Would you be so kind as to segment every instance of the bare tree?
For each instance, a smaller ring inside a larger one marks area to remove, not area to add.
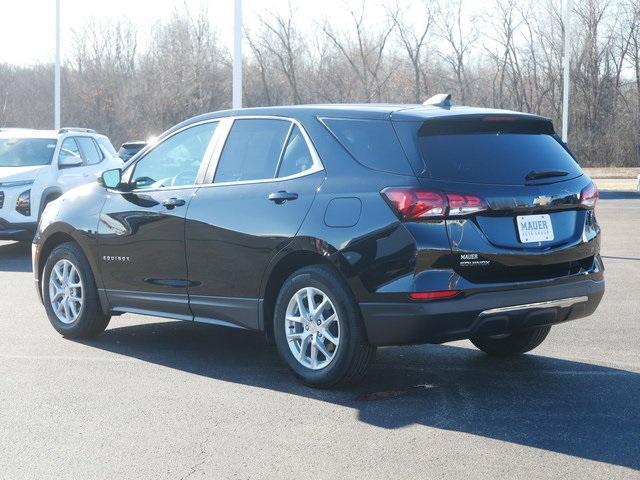
[[[262,28],[256,36],[248,35],[250,45],[259,63],[265,91],[268,92],[267,72],[268,68],[274,68],[284,76],[290,92],[289,102],[295,104],[302,103],[302,97],[299,86],[298,74],[299,64],[304,60],[304,43],[301,36],[296,27],[290,3],[289,10],[286,14],[272,12],[266,16],[259,17],[259,21]],[[274,60],[270,63],[266,56],[271,56]]]
[[[466,69],[467,56],[470,50],[478,38],[478,33],[472,22],[467,28],[464,24],[464,0],[452,0],[449,2],[445,2],[445,7],[439,10],[436,20],[437,31],[440,37],[444,42],[447,48],[441,55],[445,63],[450,66],[455,77],[460,97],[462,103],[466,103],[469,87]]]
[[[453,91],[457,103],[523,110],[545,115],[558,122],[561,116],[563,23],[558,0],[489,0],[482,2],[483,16],[472,16],[480,11],[477,2],[425,0],[418,2],[407,0],[345,0],[341,14],[348,20],[341,30],[324,18],[315,23],[296,18],[293,1],[281,10],[258,17],[247,35],[249,50],[244,60],[244,93],[247,106],[308,102],[419,101],[429,91]],[[144,43],[138,42],[139,33],[127,20],[93,21],[74,31],[71,53],[62,68],[62,123],[94,127],[110,136],[115,143],[158,133],[191,115],[230,107],[231,62],[229,53],[220,43],[207,10],[191,11],[186,7],[175,10],[172,16],[153,24]],[[640,0],[582,0],[574,3],[571,78],[570,145],[583,164],[640,166]],[[19,66],[0,64],[0,126],[47,128],[52,124],[52,65]]]
[[[634,155],[635,164],[640,165],[640,0],[630,0],[624,5],[626,14],[625,17],[626,21],[623,24],[623,29],[629,31],[629,47],[628,51],[627,62],[630,67],[634,77],[633,82],[635,94],[631,96],[633,100],[629,103],[632,110],[635,114],[633,120],[635,124],[632,147]]]
[[[387,8],[387,14],[395,28],[395,31],[410,62],[413,70],[414,94],[414,100],[418,103],[422,101],[423,91],[428,91],[426,65],[426,55],[424,51],[428,41],[428,36],[431,32],[433,26],[435,3],[433,0],[425,0],[422,5],[424,8],[422,14],[418,17],[422,20],[419,25],[413,26],[409,24],[404,13],[405,8],[396,3],[393,8]]]
[[[385,52],[388,40],[394,28],[393,24],[386,26],[381,30],[373,29],[365,23],[367,1],[362,0],[359,10],[348,8],[348,14],[352,22],[353,30],[350,35],[340,35],[333,30],[327,21],[323,27],[323,32],[348,63],[362,87],[364,101],[381,101],[385,95],[382,91],[386,88],[387,83],[393,72],[393,68],[384,68]]]

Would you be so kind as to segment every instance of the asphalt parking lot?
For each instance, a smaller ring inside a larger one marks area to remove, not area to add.
[[[446,345],[381,349],[363,385],[348,390],[318,391],[297,384],[279,361],[274,348],[266,345],[259,334],[130,315],[114,318],[106,332],[96,340],[81,342],[62,339],[50,326],[33,287],[28,246],[0,241],[0,479],[215,478],[558,478],[640,478],[640,197],[633,194],[610,194],[598,204],[598,217],[603,229],[603,255],[606,266],[607,292],[599,309],[593,317],[555,327],[544,344],[531,354],[512,360],[490,359],[464,341]]]

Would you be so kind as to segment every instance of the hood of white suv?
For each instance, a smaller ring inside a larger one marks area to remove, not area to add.
[[[48,165],[43,165],[39,166],[8,167],[0,167],[0,185],[11,182],[26,181],[33,181],[41,171],[51,166]]]

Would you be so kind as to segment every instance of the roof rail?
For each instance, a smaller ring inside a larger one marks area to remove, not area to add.
[[[57,132],[61,134],[63,133],[74,132],[95,133],[97,132],[93,129],[88,128],[72,127],[63,127]]]
[[[422,105],[435,106],[444,108],[448,108],[454,105],[451,99],[452,95],[449,93],[441,93],[432,96],[422,103],[424,104]]]

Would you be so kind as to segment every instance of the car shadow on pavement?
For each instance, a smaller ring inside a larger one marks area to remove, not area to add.
[[[317,390],[306,387],[295,380],[279,360],[275,347],[266,345],[261,334],[183,322],[162,322],[110,328],[96,340],[82,342],[96,348],[209,378],[298,395],[355,409],[360,421],[386,429],[394,429],[414,424],[466,433],[640,470],[640,374],[630,371],[530,354],[513,359],[495,359],[469,348],[438,345],[379,349],[377,357],[364,381],[356,387],[334,390]]]
[[[31,259],[31,243],[27,242],[13,242],[11,243],[0,243],[0,271],[9,272],[32,272]]]

